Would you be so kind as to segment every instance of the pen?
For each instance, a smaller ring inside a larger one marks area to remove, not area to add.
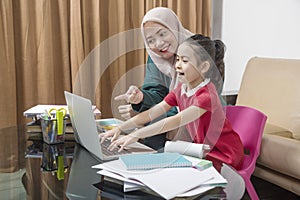
[[[49,119],[48,120],[51,118],[51,114],[49,113],[47,109],[45,109],[44,112],[45,113],[44,118],[45,120]],[[46,117],[48,118],[45,118]]]

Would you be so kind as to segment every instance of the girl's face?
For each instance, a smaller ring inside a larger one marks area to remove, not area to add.
[[[178,42],[174,34],[167,28],[159,23],[149,21],[144,24],[144,34],[147,42],[151,50],[158,55],[167,60],[174,56],[176,53],[178,46]]]
[[[197,56],[194,51],[188,43],[184,42],[179,47],[177,53],[176,62],[175,67],[176,65],[176,72],[178,73],[178,77],[179,79],[182,83],[186,83],[189,87],[191,89],[195,87],[201,83],[204,79],[203,73],[205,72],[205,67],[201,66],[207,64],[206,62],[201,63],[200,66],[197,66],[197,60],[196,56]]]

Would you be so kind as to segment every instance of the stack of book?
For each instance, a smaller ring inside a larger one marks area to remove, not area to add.
[[[26,131],[28,138],[28,139],[33,140],[42,140],[43,138],[42,132],[40,119],[33,119],[32,121],[26,124]],[[71,124],[69,120],[67,120],[65,134],[65,140],[68,141],[75,141],[74,135],[74,131]]]
[[[92,168],[99,169],[98,174],[102,175],[104,181],[123,184],[123,192],[128,192],[138,190],[143,190],[160,196],[166,199],[171,199],[176,197],[193,198],[198,196],[216,187],[225,187],[227,184],[227,180],[223,178],[221,174],[212,166],[212,162],[202,158],[190,156],[192,154],[200,155],[201,153],[195,153],[195,148],[189,146],[194,144],[181,141],[175,141],[168,144],[168,146],[163,153],[145,154],[133,154],[120,156],[118,160],[107,162],[92,166]],[[203,151],[202,146],[197,151]],[[179,152],[184,152],[185,154],[177,153]]]
[[[55,109],[59,109],[63,108],[67,110],[68,110],[66,105],[37,105],[33,107],[25,111],[24,111],[23,115],[31,121],[26,124],[26,132],[29,140],[42,140],[43,138],[41,124],[40,115],[41,115],[50,110],[53,108]],[[67,112],[65,121],[66,119],[65,139],[67,141],[73,141],[75,140],[74,135],[74,131],[72,127],[72,125],[69,118],[69,113]]]
[[[65,136],[65,141],[75,141],[74,134],[74,130],[73,130],[69,114],[67,105],[37,105],[23,112],[23,115],[31,121],[26,124],[26,131],[29,139],[34,140],[41,140],[43,139],[42,132],[40,116],[44,114],[52,109],[53,110],[65,109],[67,111],[65,119],[66,123]],[[101,116],[101,112],[95,107],[97,106],[93,106],[94,114],[95,112],[95,117],[97,118]],[[49,113],[52,114],[54,113]]]

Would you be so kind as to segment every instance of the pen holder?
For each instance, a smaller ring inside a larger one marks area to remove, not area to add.
[[[41,125],[43,137],[43,141],[48,144],[53,144],[62,143],[66,140],[65,139],[66,119],[53,119],[41,117]]]
[[[64,144],[55,144],[51,145],[44,143],[43,144],[43,148],[42,163],[41,168],[43,172],[52,172],[53,174],[57,173],[56,174],[58,180],[63,180],[65,171],[68,167],[65,155],[65,149]]]

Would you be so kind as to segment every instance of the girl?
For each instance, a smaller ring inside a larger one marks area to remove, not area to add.
[[[113,149],[117,146],[121,146],[121,150],[127,145],[137,141],[138,139],[166,132],[177,128],[181,126],[185,126],[193,142],[205,144],[210,146],[210,151],[204,153],[206,159],[211,160],[214,166],[217,170],[221,169],[223,163],[230,165],[238,170],[242,167],[244,155],[242,143],[238,135],[232,128],[224,113],[223,108],[214,85],[211,81],[215,74],[218,70],[215,64],[222,64],[224,55],[224,44],[218,40],[213,42],[210,38],[197,34],[184,41],[178,48],[176,59],[176,71],[178,79],[181,83],[165,97],[163,101],[150,109],[139,114],[125,122],[118,127],[101,135],[103,142],[105,138],[112,136],[112,143],[108,149]],[[173,116],[168,117],[145,127],[141,127],[146,123],[156,118],[171,109],[174,106],[178,106],[180,112]],[[120,132],[136,128],[133,132],[119,139]]]

